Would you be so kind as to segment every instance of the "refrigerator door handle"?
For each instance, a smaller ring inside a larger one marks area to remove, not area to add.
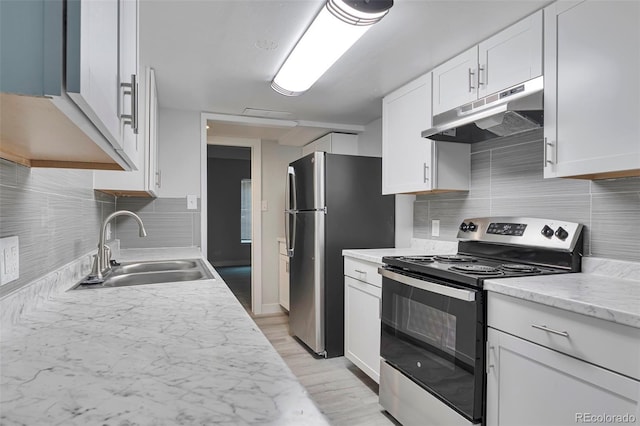
[[[290,238],[295,236],[296,222],[296,217],[295,213],[288,211],[284,212],[284,240],[286,245],[287,251],[287,256],[293,257],[293,245],[294,239]],[[290,234],[289,230],[291,223],[291,219],[293,219],[293,234]]]
[[[290,179],[291,185],[290,191],[291,191],[293,203],[292,210],[297,211],[298,207],[297,202],[297,194],[296,179],[295,170],[292,166],[288,166],[288,174]]]
[[[287,179],[285,189],[285,238],[287,257],[293,257],[294,247],[293,249],[295,234],[295,219],[294,222],[294,228],[291,236],[289,232],[291,224],[291,220],[290,216],[294,213],[296,207],[295,194],[295,171],[292,166],[288,166],[287,175]],[[293,198],[293,206],[291,206],[291,196],[293,193]]]

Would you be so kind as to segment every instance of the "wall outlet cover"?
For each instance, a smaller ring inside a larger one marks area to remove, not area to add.
[[[432,220],[432,227],[431,225],[432,232],[432,236],[435,237],[439,237],[440,235],[440,220]]]
[[[19,240],[18,236],[13,236],[0,239],[0,285],[6,284],[19,278]]]
[[[196,210],[198,205],[197,200],[198,199],[197,195],[187,195],[187,209],[190,210]]]

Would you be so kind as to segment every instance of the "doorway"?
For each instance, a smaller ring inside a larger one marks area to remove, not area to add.
[[[252,190],[251,167],[251,147],[219,145],[207,145],[207,257],[239,301],[247,311],[251,312],[251,281],[252,269],[251,265],[252,241]]]

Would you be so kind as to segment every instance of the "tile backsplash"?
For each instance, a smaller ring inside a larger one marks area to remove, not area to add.
[[[414,205],[414,237],[455,241],[459,223],[466,217],[497,216],[524,216],[556,219],[582,223],[586,227],[584,255],[640,262],[640,239],[628,227],[640,218],[640,178],[629,178],[593,181],[573,179],[543,179],[543,151],[542,130],[521,135],[502,138],[471,145],[471,189],[467,192],[448,193],[417,196]],[[431,220],[440,220],[440,237],[431,236]]]
[[[42,276],[96,249],[98,240],[98,230],[103,219],[115,210],[115,198],[93,191],[93,171],[62,169],[30,168],[0,159],[0,237],[19,236],[19,278],[0,287],[0,298]]]
[[[193,247],[200,246],[200,199],[198,199],[198,209],[188,211],[186,198],[131,198],[123,197],[116,200],[116,210],[129,210],[139,215],[145,226],[147,237],[139,237],[137,222],[132,218],[124,216],[116,217],[115,237],[120,240],[121,249],[136,248],[182,247]]]

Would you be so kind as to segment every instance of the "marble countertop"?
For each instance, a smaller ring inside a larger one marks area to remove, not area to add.
[[[144,424],[201,425],[205,424],[324,425],[328,423],[285,363],[215,272],[215,280],[208,280],[92,290],[70,291],[58,294],[37,310],[28,313],[9,331],[3,331],[1,342],[1,405],[0,422],[4,425],[54,425],[125,425]],[[122,250],[120,260],[154,260],[201,257],[197,249],[146,249],[142,250]]]
[[[401,256],[418,255],[441,254],[455,254],[457,251],[457,242],[414,239],[411,247],[403,248],[390,248],[368,249],[346,249],[342,251],[343,256],[354,258],[380,264],[382,264],[382,257],[387,256]]]
[[[484,289],[495,292],[594,317],[618,323],[640,328],[640,281],[612,277],[588,273],[569,274],[486,280],[484,284]]]

